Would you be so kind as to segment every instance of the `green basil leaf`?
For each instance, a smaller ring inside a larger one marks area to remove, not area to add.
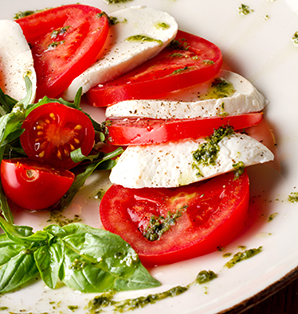
[[[35,242],[38,246],[41,242],[48,240],[48,236],[47,232],[43,231],[38,231],[35,233],[32,232],[32,228],[31,227],[23,226],[19,226],[13,225],[4,220],[1,216],[0,219],[0,227],[4,230],[6,234],[10,239],[16,243],[27,245],[33,245]]]
[[[15,244],[12,240],[8,238],[6,234],[0,234],[0,266],[7,263],[10,259],[19,254],[19,252],[20,252],[25,249],[25,246],[17,244]]]
[[[52,289],[56,287],[59,277],[60,269],[63,261],[64,251],[64,246],[63,242],[59,239],[57,239],[57,242],[54,242],[49,245],[45,245],[39,248],[34,252],[34,256],[36,264],[42,279],[46,285]]]
[[[10,208],[8,204],[8,202],[5,194],[2,187],[2,185],[0,182],[0,203],[1,213],[6,220],[7,221],[12,224],[13,224],[14,220],[14,218]]]
[[[73,289],[85,292],[103,292],[112,289],[119,291],[141,289],[158,286],[161,284],[151,276],[141,263],[137,255],[130,245],[117,235],[101,229],[97,229],[81,224],[77,223],[64,226],[63,228],[68,234],[62,238],[65,244],[65,256],[62,269],[63,271],[61,279],[65,284]]]
[[[85,182],[90,175],[97,169],[100,164],[112,158],[117,156],[123,152],[123,150],[121,147],[116,149],[116,150],[112,152],[107,154],[103,154],[103,157],[100,159],[92,162],[86,165],[83,171],[77,175],[75,179],[67,193],[66,192],[65,196],[60,202],[58,206],[62,209],[66,208],[71,202],[74,196],[85,183]]]
[[[0,114],[1,116],[6,114],[10,112],[12,112],[11,111],[16,103],[17,103],[17,100],[14,99],[8,95],[5,94],[1,88],[0,89],[0,102],[1,106],[0,107],[1,109]]]
[[[18,254],[10,258],[8,262],[0,266],[0,293],[7,292],[13,290],[17,288],[38,274],[38,270],[35,264],[33,253],[28,254],[25,250],[21,250]]]

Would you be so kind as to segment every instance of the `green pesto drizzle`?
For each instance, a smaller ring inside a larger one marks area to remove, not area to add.
[[[125,18],[121,21],[116,17],[108,17],[109,25],[111,26],[115,25],[119,23],[127,23],[127,19]]]
[[[158,45],[162,45],[164,43],[161,40],[155,39],[151,37],[144,35],[132,35],[134,36],[130,36],[124,40],[127,41],[131,41],[148,42],[156,42],[160,44]]]
[[[295,46],[298,46],[298,31],[296,31],[292,37],[292,41]]]
[[[73,312],[79,308],[78,306],[70,305],[69,304],[68,309],[71,310]]]
[[[244,163],[242,161],[238,161],[240,162],[235,163],[231,166],[233,166],[234,175],[235,173],[234,179],[237,179],[243,174],[245,167]]]
[[[225,104],[226,103],[222,102],[221,107],[221,111],[219,115],[223,117],[230,115],[229,114],[229,113],[225,111]]]
[[[292,203],[297,203],[298,201],[298,192],[291,192],[289,196],[288,197],[288,201]]]
[[[66,33],[70,27],[71,26],[66,26],[62,27],[58,29],[52,31],[51,34],[51,38],[55,38]]]
[[[202,100],[211,99],[217,99],[224,98],[232,96],[235,92],[235,90],[233,84],[229,82],[222,78],[215,78],[211,84],[210,88],[209,88],[207,93],[201,96],[197,96]]]
[[[178,69],[174,71],[169,75],[175,75],[180,74],[185,71],[189,69],[189,68],[190,67],[186,66],[183,68]]]
[[[238,6],[239,13],[242,15],[247,15],[252,12],[254,12],[254,10],[250,9],[248,5],[241,4],[239,8]]]
[[[154,28],[165,30],[170,28],[170,25],[164,22],[159,22],[154,25],[156,27]]]
[[[44,11],[49,9],[50,8],[46,8],[44,9],[36,10],[32,10],[20,11],[16,13],[15,12],[14,18],[15,20],[20,19],[24,17],[26,17],[30,15]]]
[[[108,4],[116,4],[123,3],[131,1],[134,1],[132,0],[106,0],[104,1]]]
[[[271,214],[268,219],[268,222],[272,221],[278,214],[279,213],[275,212]]]
[[[231,256],[233,254],[231,253],[226,253],[222,255],[224,256],[222,257],[226,258]]]
[[[206,65],[210,65],[214,64],[214,61],[210,60],[203,60],[202,62]]]
[[[64,40],[60,41],[52,42],[52,43],[48,45],[47,50],[52,50],[56,48],[58,46],[65,43],[65,41]]]
[[[52,209],[50,212],[50,216],[47,222],[58,224],[61,228],[62,227],[70,223],[72,223],[81,222],[82,220],[79,215],[74,215],[74,217],[72,219],[68,218],[62,214],[62,211],[57,209]]]
[[[224,137],[228,137],[235,133],[232,127],[228,126],[229,127],[221,127],[217,129],[215,129],[213,134],[211,136],[206,138],[206,142],[200,144],[198,149],[193,153],[193,157],[195,161],[194,165],[213,166],[216,164],[216,159],[217,159],[220,148],[218,144]]]
[[[161,216],[157,217],[158,216],[153,215],[150,217],[150,221],[147,227],[143,232],[143,236],[150,241],[155,241],[160,239],[163,234],[169,230],[172,226],[176,224],[177,219],[181,217],[184,211],[187,207],[186,205],[182,210],[178,210],[176,213],[168,212],[166,217]]]
[[[232,259],[224,265],[224,267],[231,268],[235,266],[238,263],[242,261],[250,258],[258,254],[262,251],[262,246],[261,246],[258,248],[250,249],[246,250],[243,252],[239,252],[235,254],[234,255]]]
[[[184,40],[186,39],[178,39],[180,40],[173,39],[168,46],[168,49],[175,50],[188,50],[189,48],[189,47],[186,41]]]
[[[205,284],[218,277],[212,270],[207,271],[203,269],[197,276],[194,282],[191,283],[186,286],[177,286],[163,292],[154,294],[150,294],[146,296],[143,296],[132,299],[128,299],[121,301],[117,301],[113,300],[116,291],[109,291],[101,295],[96,297],[89,302],[87,308],[89,310],[88,314],[97,314],[103,311],[103,308],[112,306],[114,312],[118,312],[121,313],[138,309],[165,299],[169,297],[174,297],[182,294],[188,290],[193,284]]]

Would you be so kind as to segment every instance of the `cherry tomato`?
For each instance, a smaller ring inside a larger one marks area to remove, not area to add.
[[[6,196],[16,204],[24,208],[36,210],[47,208],[55,204],[60,200],[70,187],[74,180],[74,174],[67,170],[59,170],[47,165],[41,165],[26,158],[20,158],[18,159],[2,160],[1,165],[1,182]]]
[[[130,189],[114,184],[105,194],[100,204],[100,215],[103,226],[106,230],[119,235],[133,247],[145,265],[150,266],[172,263],[202,255],[214,251],[220,246],[224,246],[234,239],[243,227],[247,214],[249,199],[249,180],[245,171],[237,180],[232,173],[225,174],[203,182],[173,189],[158,188]]]
[[[87,94],[88,99],[90,104],[94,106],[107,106],[120,101],[132,99],[151,99],[179,89],[207,81],[216,75],[220,69],[222,64],[222,57],[220,49],[209,41],[191,34],[179,31],[174,42],[179,44],[174,47],[166,49],[157,56],[142,65],[136,69],[117,79],[107,83],[102,86],[92,88]]]
[[[102,10],[89,6],[76,4],[74,5],[67,5],[47,10],[16,20],[20,25],[27,40],[30,44],[32,50],[37,77],[37,91],[36,100],[46,95],[53,98],[63,92],[75,78],[95,62],[107,38],[109,26],[106,14],[102,14]]]
[[[25,152],[29,158],[43,164],[48,164],[60,168],[70,169],[76,165],[72,160],[70,156],[70,152],[80,147],[82,152],[86,157],[92,149],[94,142],[95,132],[91,121],[82,111],[57,103],[49,103],[40,106],[30,112],[21,127],[25,130],[20,137],[21,144]]]
[[[184,139],[195,139],[211,135],[216,128],[225,125],[230,125],[236,130],[240,130],[261,123],[263,115],[260,113],[253,113],[251,114],[247,114],[235,116],[185,119],[171,119],[167,120],[163,119],[133,118],[108,118],[105,123],[107,134],[107,143],[115,145],[144,145],[153,144]]]

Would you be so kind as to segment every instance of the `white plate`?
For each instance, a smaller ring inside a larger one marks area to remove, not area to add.
[[[266,165],[252,167],[249,172],[251,179],[251,210],[256,210],[259,215],[258,221],[251,225],[243,235],[225,248],[225,252],[237,253],[239,244],[250,248],[263,247],[263,252],[250,259],[237,264],[234,268],[224,270],[223,266],[227,261],[222,252],[215,252],[205,256],[168,266],[163,266],[150,270],[151,274],[163,283],[161,287],[149,290],[121,293],[117,296],[122,299],[163,291],[177,285],[186,285],[195,279],[197,273],[204,269],[211,269],[218,274],[218,278],[206,285],[193,287],[183,295],[165,300],[134,312],[139,313],[202,313],[206,314],[225,311],[233,307],[236,312],[245,307],[245,303],[240,304],[278,281],[298,266],[298,204],[291,204],[286,199],[298,183],[297,142],[298,144],[297,99],[298,49],[291,41],[293,34],[298,30],[296,10],[297,6],[295,1],[272,0],[268,1],[251,0],[246,3],[255,11],[243,17],[237,11],[242,2],[215,0],[137,0],[119,5],[108,5],[102,0],[87,0],[82,3],[97,6],[108,13],[130,5],[148,5],[168,12],[176,18],[180,29],[199,35],[217,44],[222,50],[224,58],[231,68],[251,81],[266,97],[269,101],[266,115],[277,139],[277,146],[281,163],[281,173]],[[86,313],[86,304],[97,294],[84,294],[76,293],[64,286],[54,290],[47,289],[41,281],[37,281],[23,289],[1,296],[0,307],[8,307],[7,312],[44,313],[70,313],[69,305],[78,306],[74,313]],[[75,199],[71,207],[63,215],[72,217],[78,213],[85,223],[99,227],[98,209],[99,201],[95,196],[99,189],[108,186],[107,172],[93,176]],[[0,19],[11,19],[17,11],[32,10],[75,2],[70,0],[14,0],[0,2]],[[19,212],[16,218],[16,223],[30,225],[37,230],[47,224],[47,213],[39,213]],[[94,115],[101,119],[103,111],[87,107]],[[279,214],[272,222],[267,222],[269,215],[275,212]]]

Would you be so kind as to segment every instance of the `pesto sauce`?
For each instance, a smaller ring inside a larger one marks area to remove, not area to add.
[[[56,48],[58,46],[65,43],[65,41],[63,40],[59,41],[53,42],[52,43],[48,45],[47,50],[52,50]]]
[[[73,312],[78,309],[78,306],[69,305],[68,308],[70,310]]]
[[[132,0],[105,0],[106,3],[110,4],[114,4],[125,3],[130,1],[134,1]]]
[[[74,215],[74,218],[72,219],[68,218],[62,214],[62,211],[57,209],[52,209],[50,212],[50,218],[46,221],[52,223],[57,224],[61,227],[62,227],[70,223],[72,223],[81,222],[82,220],[79,215]]]
[[[209,271],[203,270],[197,276],[195,281],[191,283],[186,286],[177,286],[163,292],[154,294],[150,294],[146,296],[143,296],[132,299],[127,299],[122,301],[118,301],[112,300],[116,292],[114,291],[110,291],[96,297],[88,303],[87,309],[89,310],[88,314],[97,314],[103,311],[102,308],[112,306],[114,312],[119,312],[121,313],[137,309],[142,308],[150,304],[154,304],[159,301],[163,300],[169,297],[174,297],[182,294],[188,290],[193,284],[204,284],[218,277],[213,271]]]
[[[224,137],[228,137],[233,134],[234,134],[234,131],[232,127],[228,126],[229,127],[221,127],[215,130],[214,131],[214,132],[210,137],[206,138],[206,142],[200,144],[198,149],[193,153],[193,157],[195,161],[194,165],[192,166],[199,168],[198,165],[208,166],[212,165],[213,167],[216,163],[216,159],[217,159],[220,148],[218,144]]]
[[[237,179],[243,174],[245,167],[244,163],[241,161],[238,162],[232,165],[234,169],[233,172],[234,170],[234,179]]]
[[[235,90],[233,84],[229,82],[222,78],[215,78],[211,85],[206,94],[199,96],[200,100],[215,99],[225,98],[228,97],[232,96],[235,92]]]
[[[160,44],[158,45],[162,45],[164,43],[161,40],[155,39],[151,37],[144,35],[132,35],[134,36],[130,36],[124,40],[126,41],[130,41],[147,42],[156,42]]]
[[[268,222],[272,221],[278,214],[276,211],[275,213],[271,214],[268,219]]]
[[[189,68],[190,67],[186,66],[183,68],[178,69],[174,71],[169,75],[176,75],[181,73],[189,69]]]
[[[161,29],[165,30],[170,28],[170,25],[164,22],[158,22],[160,23],[156,23],[154,26],[156,27],[154,28]]]
[[[239,8],[238,9],[240,14],[243,15],[247,15],[252,12],[254,12],[254,10],[250,9],[248,5],[241,4]]]
[[[168,231],[171,227],[172,226],[176,224],[177,219],[181,217],[184,211],[185,210],[178,210],[176,213],[168,212],[167,217],[160,216],[158,217],[154,215],[150,217],[150,221],[147,227],[143,232],[143,236],[150,241],[154,241],[159,240],[164,233]]]
[[[298,31],[296,31],[292,37],[292,41],[295,46],[298,46]]]
[[[180,39],[180,40],[173,39],[168,46],[168,49],[175,50],[188,50],[189,48],[189,47],[187,43],[184,39]]]
[[[257,248],[245,250],[244,252],[239,252],[235,254],[234,255],[232,259],[224,265],[224,267],[231,268],[235,266],[238,263],[242,261],[252,257],[258,254],[262,251],[262,247]]]
[[[292,203],[297,203],[298,201],[298,192],[291,192],[289,196],[288,197],[288,201],[290,201]]]
[[[71,26],[66,26],[62,27],[58,29],[56,29],[51,32],[51,38],[55,38],[66,33],[70,27]]]
[[[14,18],[15,20],[20,19],[24,17],[26,17],[30,15],[44,11],[49,9],[51,8],[46,8],[44,9],[36,10],[32,10],[20,11],[16,13],[15,12]]]

